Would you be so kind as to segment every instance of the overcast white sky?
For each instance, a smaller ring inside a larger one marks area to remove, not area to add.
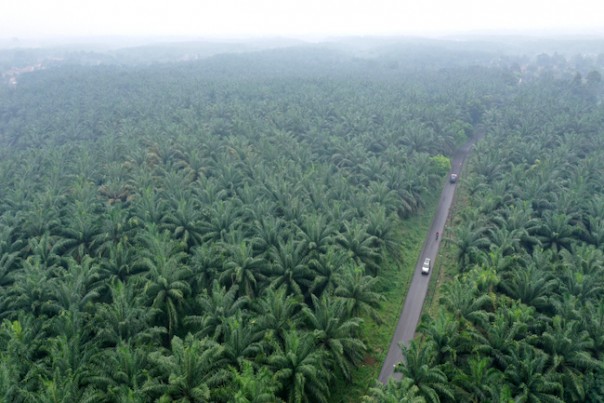
[[[0,0],[0,38],[18,37],[127,35],[132,36],[224,36],[237,37],[274,35],[285,36],[324,35],[380,35],[401,34],[426,35],[456,32],[504,30],[508,31],[525,30],[537,31],[557,29],[568,32],[604,30],[604,2],[600,0],[339,0]]]

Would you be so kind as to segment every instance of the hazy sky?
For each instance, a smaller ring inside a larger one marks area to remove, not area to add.
[[[535,31],[557,29],[568,31],[604,29],[604,3],[599,0],[355,0],[116,0],[0,0],[0,38],[55,36],[143,35],[208,36],[227,36],[276,35],[287,36],[351,34],[360,35],[409,34],[436,34],[453,32],[509,30],[531,30]]]

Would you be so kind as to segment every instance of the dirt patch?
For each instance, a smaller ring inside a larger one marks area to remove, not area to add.
[[[365,355],[365,356],[363,359],[363,363],[364,365],[373,366],[377,363],[377,360],[373,357],[369,355]]]

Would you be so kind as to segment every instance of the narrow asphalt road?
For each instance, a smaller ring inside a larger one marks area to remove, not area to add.
[[[400,379],[400,374],[394,374],[394,366],[403,360],[400,344],[407,346],[414,337],[421,313],[432,271],[427,275],[421,273],[421,268],[425,258],[429,257],[434,265],[441,238],[436,239],[436,232],[442,234],[453,199],[457,183],[452,184],[447,181],[441,195],[438,207],[421,253],[416,264],[414,275],[393,337],[379,376],[379,381],[385,384],[392,375],[396,379]],[[452,168],[449,174],[455,173],[460,177],[461,169],[466,158],[476,141],[483,136],[476,133],[473,138],[456,151],[452,160]]]

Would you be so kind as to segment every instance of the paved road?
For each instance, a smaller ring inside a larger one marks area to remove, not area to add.
[[[425,258],[430,256],[433,267],[441,238],[435,240],[435,235],[437,231],[442,234],[452,202],[456,186],[448,182],[442,192],[438,207],[425,243],[416,265],[415,272],[392,340],[389,349],[379,376],[379,381],[385,384],[392,375],[395,379],[400,379],[400,374],[393,374],[395,365],[403,360],[401,349],[398,343],[402,343],[407,346],[414,337],[416,328],[418,324],[432,271],[427,275],[421,274],[421,267]],[[452,160],[452,168],[449,174],[456,173],[459,178],[462,166],[474,143],[482,136],[476,135],[457,151]]]

